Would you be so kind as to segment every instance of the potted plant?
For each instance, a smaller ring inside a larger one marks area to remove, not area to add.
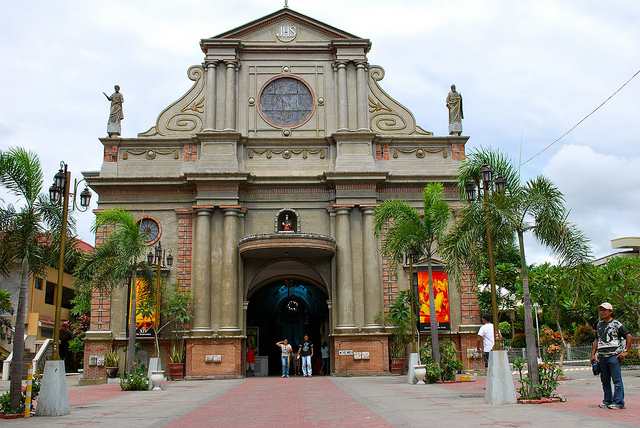
[[[171,360],[168,364],[169,369],[171,376],[173,380],[182,380],[184,377],[184,372],[185,348],[181,338],[178,340],[174,340],[172,352],[169,358]]]
[[[394,334],[389,348],[391,361],[391,372],[396,375],[400,375],[406,366],[406,347],[410,334],[410,309],[408,303],[409,295],[409,291],[405,290],[400,292],[394,301],[385,318],[386,324],[391,325],[394,329]]]
[[[159,342],[160,334],[167,326],[173,325],[178,333],[193,317],[189,312],[189,306],[191,298],[190,290],[186,290],[182,289],[179,281],[165,287],[161,292],[161,302],[160,313],[162,316],[162,322],[157,321],[155,325],[155,339],[156,357],[160,359],[160,346]],[[158,320],[160,319],[155,312],[157,296],[155,292],[149,293],[141,303],[139,311],[145,316],[150,317],[154,317]],[[180,363],[184,363],[184,346],[182,345],[183,353]],[[173,355],[169,355],[167,359],[172,360]],[[181,345],[183,340],[180,336],[179,341]],[[176,348],[175,343],[173,347],[175,353]]]
[[[118,375],[120,357],[116,351],[112,349],[106,353],[104,361],[106,373],[108,378],[116,378]]]

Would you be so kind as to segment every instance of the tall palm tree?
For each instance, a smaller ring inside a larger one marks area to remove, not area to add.
[[[451,209],[444,199],[444,191],[442,183],[429,183],[423,191],[423,213],[419,213],[408,201],[398,200],[391,200],[385,201],[376,208],[374,214],[375,219],[374,224],[376,237],[383,235],[381,252],[390,262],[391,268],[395,274],[397,263],[401,263],[406,254],[415,251],[419,257],[426,257],[428,266],[430,323],[433,355],[436,364],[440,364],[439,344],[432,270],[432,260],[438,245],[446,230],[451,216]],[[388,221],[388,227],[383,234],[383,228]],[[413,277],[409,281],[413,285]],[[412,326],[412,334],[415,326]]]
[[[490,220],[492,232],[498,233],[499,241],[512,240],[515,234],[520,252],[526,339],[527,345],[527,361],[532,381],[532,388],[537,388],[539,381],[536,346],[524,243],[524,234],[530,232],[539,243],[547,247],[563,266],[575,268],[589,260],[590,252],[585,235],[567,220],[568,212],[564,206],[564,196],[547,177],[539,176],[529,180],[522,186],[518,171],[507,157],[497,150],[480,148],[470,153],[466,160],[461,166],[457,176],[461,199],[466,200],[465,190],[468,183],[473,183],[476,187],[480,185],[481,169],[485,163],[496,173],[502,176],[507,184],[504,194],[495,194],[490,200]],[[486,239],[486,222],[483,216],[484,208],[481,203],[471,203],[462,210],[461,217],[445,242],[442,252],[446,259],[448,268],[455,278],[462,278],[466,268],[478,273],[478,269],[476,256]],[[578,274],[587,270],[575,269]]]
[[[122,208],[113,208],[97,214],[92,230],[94,233],[103,228],[107,228],[108,232],[104,241],[96,247],[94,253],[85,255],[80,262],[76,271],[76,284],[94,289],[110,291],[112,288],[122,286],[127,279],[131,278],[131,306],[129,321],[129,339],[127,360],[129,374],[133,369],[132,363],[135,357],[136,315],[136,280],[138,271],[141,271],[148,284],[152,283],[151,278],[152,274],[147,263],[137,263],[146,250],[145,237],[134,217],[130,212]]]
[[[12,148],[0,154],[0,182],[17,200],[19,207],[10,204],[0,208],[0,272],[7,277],[14,268],[20,268],[21,278],[16,315],[12,362],[10,372],[11,379],[10,392],[12,410],[20,407],[24,350],[24,331],[28,310],[29,279],[32,274],[42,274],[46,264],[57,265],[57,261],[47,259],[47,245],[54,249],[61,230],[62,215],[60,206],[51,203],[46,195],[41,193],[43,186],[43,174],[39,158],[35,153],[21,148]],[[75,222],[70,218],[68,226],[68,234],[75,234]]]

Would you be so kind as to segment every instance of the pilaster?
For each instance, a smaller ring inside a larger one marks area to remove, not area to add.
[[[212,208],[199,208],[196,212],[196,232],[193,252],[195,259],[192,275],[193,283],[193,324],[191,330],[193,335],[209,335],[213,333],[210,322],[211,300],[211,223]]]

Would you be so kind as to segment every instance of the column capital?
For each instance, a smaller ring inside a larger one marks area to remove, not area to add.
[[[378,205],[379,204],[374,204],[376,205],[359,205],[358,207],[361,212],[365,215],[372,215]]]
[[[355,205],[335,205],[332,207],[337,216],[338,215],[343,215],[348,214],[353,210],[354,206]]]
[[[223,62],[227,69],[233,68],[237,70],[240,66],[240,64],[238,60],[224,60]]]
[[[214,206],[197,206],[193,208],[197,216],[210,216],[214,210]]]
[[[339,69],[346,69],[347,66],[349,62],[347,61],[337,61],[333,63],[333,67],[334,71],[337,71]]]
[[[221,206],[219,207],[222,211],[225,216],[229,215],[233,215],[238,216],[246,211],[246,209],[241,206],[237,205],[232,205],[234,206]]]
[[[216,69],[218,65],[218,61],[207,61],[202,64],[202,65],[205,71],[209,68]]]

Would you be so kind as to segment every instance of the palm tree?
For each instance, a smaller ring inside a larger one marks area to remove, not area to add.
[[[395,275],[397,263],[402,263],[404,256],[415,251],[419,257],[426,257],[428,267],[429,291],[430,324],[434,361],[440,365],[438,333],[435,303],[435,296],[432,271],[432,260],[438,245],[446,230],[451,216],[451,209],[444,199],[444,192],[442,183],[429,183],[423,191],[423,214],[419,213],[408,201],[398,200],[391,200],[385,201],[376,208],[374,214],[375,219],[374,224],[376,237],[383,235],[381,254],[389,260],[391,269]],[[388,221],[388,228],[383,232],[383,228]],[[413,277],[409,282],[413,284]]]
[[[104,242],[97,246],[92,254],[86,254],[80,262],[76,272],[76,282],[79,286],[94,289],[110,291],[112,288],[122,286],[127,279],[131,278],[131,307],[129,321],[129,339],[127,360],[129,373],[132,373],[135,354],[136,316],[137,307],[136,302],[136,277],[140,269],[148,284],[152,284],[151,278],[152,273],[146,262],[138,264],[138,259],[146,253],[145,236],[131,213],[123,208],[113,208],[97,214],[92,230],[94,233],[103,228],[107,228],[108,232]]]
[[[57,265],[57,261],[49,260],[47,246],[54,248],[61,228],[62,216],[60,206],[51,203],[46,195],[41,193],[43,185],[43,174],[38,156],[33,152],[20,148],[12,148],[0,154],[0,182],[17,200],[21,205],[17,208],[10,204],[0,208],[0,272],[7,277],[14,268],[20,267],[21,278],[16,315],[12,362],[10,372],[11,379],[10,392],[11,400],[10,405],[13,410],[20,407],[24,350],[24,333],[28,310],[29,279],[32,274],[42,274],[46,264]],[[70,218],[68,226],[68,234],[75,234],[75,222]]]
[[[458,174],[458,183],[461,199],[466,199],[465,191],[468,184],[480,185],[481,168],[486,164],[495,172],[501,175],[506,183],[506,191],[502,194],[495,193],[491,199],[490,219],[492,232],[497,233],[499,242],[512,241],[515,234],[520,253],[526,340],[527,344],[527,361],[532,381],[532,388],[536,388],[539,383],[539,373],[536,355],[536,346],[524,243],[524,234],[529,231],[539,243],[546,246],[563,266],[575,268],[588,261],[590,254],[585,235],[573,224],[567,221],[568,211],[564,208],[564,196],[551,181],[543,176],[538,176],[521,185],[519,173],[508,158],[499,151],[481,148],[472,152],[460,168]],[[454,278],[460,279],[468,268],[473,272],[479,272],[476,255],[484,245],[486,237],[486,223],[482,213],[485,207],[478,203],[471,203],[462,210],[461,216],[450,236],[446,239],[442,252],[445,257],[449,271],[454,273]],[[575,269],[578,274],[587,270]]]

